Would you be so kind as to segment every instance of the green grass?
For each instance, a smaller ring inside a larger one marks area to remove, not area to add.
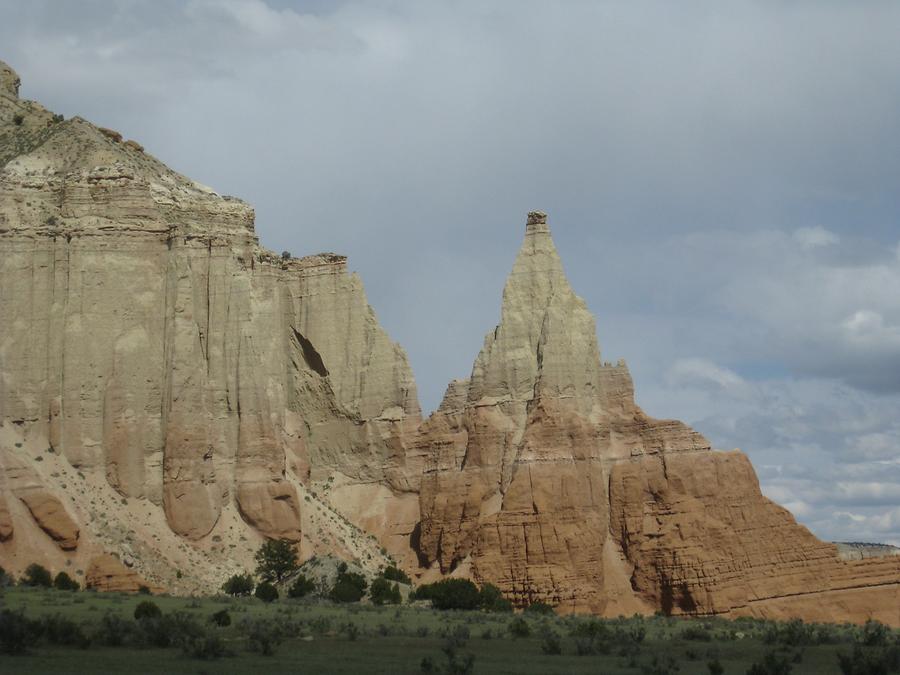
[[[586,617],[525,616],[532,629],[530,637],[514,639],[506,631],[514,615],[477,612],[444,612],[408,606],[333,605],[321,602],[280,600],[268,605],[254,598],[180,598],[157,596],[151,598],[163,612],[184,611],[222,638],[232,655],[206,662],[186,655],[178,648],[105,647],[93,644],[85,650],[50,646],[43,641],[21,656],[0,655],[0,672],[31,673],[61,672],[70,673],[124,672],[139,673],[269,673],[293,672],[340,673],[419,673],[422,659],[429,656],[440,666],[447,662],[441,648],[447,643],[446,635],[462,625],[471,633],[459,653],[475,655],[474,673],[570,673],[641,674],[648,671],[654,655],[671,657],[678,663],[680,675],[708,673],[707,661],[717,657],[728,674],[742,675],[773,646],[764,640],[774,623],[749,620],[681,620],[662,617],[621,619],[603,622],[612,632],[619,628],[629,631],[643,626],[646,635],[640,643],[621,638],[612,641],[609,655],[578,656],[571,630]],[[21,609],[32,619],[57,613],[80,624],[91,635],[107,611],[130,620],[137,604],[149,597],[141,595],[78,593],[15,587],[6,589],[0,597],[0,608]],[[831,629],[831,643],[790,649],[802,653],[802,661],[793,665],[793,674],[840,675],[836,657],[860,632],[851,626]],[[271,657],[250,652],[239,624],[243,618],[273,619],[280,625],[293,625],[295,636],[286,638]],[[549,628],[561,636],[562,655],[543,654],[541,633]],[[228,608],[233,625],[219,629],[208,622],[210,614]],[[710,641],[684,639],[683,632],[689,626],[712,637]],[[352,641],[342,627],[351,622],[359,634]],[[484,631],[490,631],[492,639],[483,639]]]

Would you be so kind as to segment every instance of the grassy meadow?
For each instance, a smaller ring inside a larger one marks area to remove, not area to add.
[[[266,603],[254,597],[187,598],[82,592],[15,586],[1,590],[0,613],[0,672],[7,673],[290,673],[603,673],[609,675],[687,673],[775,675],[783,673],[842,674],[837,653],[851,654],[856,644],[860,663],[869,655],[896,648],[898,634],[880,627],[874,640],[863,627],[721,619],[689,620],[661,617],[602,620],[534,613],[489,613],[482,611],[442,611],[410,605],[333,604],[319,599],[282,600]],[[44,625],[39,637],[25,637],[24,653],[10,654],[10,621],[17,617]],[[138,620],[134,618],[138,604],[150,600],[161,614]],[[879,672],[874,670],[850,670],[850,675]]]

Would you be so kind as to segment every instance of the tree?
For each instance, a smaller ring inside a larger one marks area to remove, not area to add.
[[[392,565],[385,568],[381,576],[390,581],[394,581],[408,585],[411,584],[411,579],[404,571]]]
[[[278,599],[279,595],[275,586],[268,582],[262,582],[256,587],[255,596],[264,602],[269,603]]]
[[[451,578],[442,580],[434,583],[421,586],[414,593],[415,599],[425,600],[431,600],[433,607],[437,609],[477,609],[481,603],[481,595],[477,586],[471,580]]]
[[[253,578],[247,573],[239,575],[233,575],[223,584],[222,589],[226,594],[234,596],[248,596],[253,592],[255,584]]]
[[[52,586],[52,578],[50,572],[44,567],[36,563],[31,563],[26,569],[23,576],[22,581],[25,585],[36,587],[38,586],[48,588]]]
[[[288,591],[288,597],[293,598],[301,598],[311,593],[315,590],[315,584],[313,580],[308,578],[304,575],[300,573]]]
[[[329,594],[329,598],[335,602],[357,602],[362,599],[368,585],[366,580],[361,574],[353,572],[348,572],[346,563],[342,563],[338,568],[338,575],[336,581]]]
[[[78,591],[80,588],[80,584],[69,576],[66,572],[62,571],[58,573],[53,582],[54,587],[59,590],[70,591]]]
[[[373,581],[370,591],[370,597],[374,605],[392,604],[399,604],[402,600],[398,584],[393,584],[384,577],[378,577]]]
[[[499,588],[493,584],[487,583],[482,586],[480,593],[480,605],[482,609],[492,612],[509,612],[513,610],[511,602],[504,598]]]
[[[161,617],[162,613],[159,607],[154,602],[146,600],[139,603],[134,610],[134,617],[136,620],[149,619],[156,619]]]
[[[298,568],[297,555],[293,543],[285,539],[273,540],[265,542],[256,553],[255,557],[257,564],[256,574],[266,582],[273,583],[279,583]]]

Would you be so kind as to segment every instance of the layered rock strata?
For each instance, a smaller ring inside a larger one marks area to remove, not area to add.
[[[298,485],[316,479],[344,485],[369,486],[416,506],[415,512],[396,519],[385,504],[345,514],[350,518],[383,517],[408,537],[416,522],[419,467],[406,467],[403,437],[421,421],[415,386],[405,355],[379,326],[358,278],[347,272],[345,259],[332,254],[285,260],[258,245],[252,208],[237,199],[222,196],[174,172],[116,133],[78,118],[63,120],[38,104],[18,98],[18,75],[3,65],[0,94],[0,421],[50,449],[82,474],[99,475],[126,500],[140,500],[161,511],[174,534],[198,543],[212,536],[225,511],[233,506],[248,528],[264,536],[302,540]],[[78,526],[54,496],[66,491],[36,472],[25,478],[14,448],[3,447],[4,481],[44,530],[66,551],[76,545]],[[0,534],[15,547],[15,521],[0,508]]]
[[[624,361],[614,365],[601,362],[593,318],[568,284],[543,213],[529,213],[524,241],[504,290],[500,324],[486,338],[469,380],[452,382],[439,409],[421,426],[419,444],[427,458],[420,496],[422,516],[419,544],[423,562],[444,574],[463,573],[496,584],[519,606],[540,600],[569,611],[590,611],[609,615],[661,609],[674,614],[750,614],[788,616],[876,618],[895,625],[900,623],[900,558],[850,563],[839,560],[835,546],[818,541],[787,512],[762,496],[751,464],[741,452],[714,452],[703,437],[680,422],[650,419],[635,403],[632,382]]]

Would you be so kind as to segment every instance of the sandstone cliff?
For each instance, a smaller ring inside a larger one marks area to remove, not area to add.
[[[189,549],[208,552],[264,536],[301,540],[303,527],[298,490],[316,480],[336,491],[350,484],[381,498],[341,506],[349,521],[379,521],[386,545],[408,552],[408,536],[417,521],[418,466],[406,467],[403,437],[421,421],[415,386],[405,355],[380,328],[357,276],[347,273],[345,258],[329,254],[285,261],[258,245],[252,208],[237,199],[222,196],[174,172],[116,133],[78,118],[64,121],[38,104],[18,98],[18,77],[4,64],[0,76],[0,420],[4,426],[0,560],[10,568],[22,567],[35,546],[18,530],[33,521],[63,550],[111,546],[101,533],[81,532],[99,509],[95,495],[74,491],[58,465],[101,485],[107,518],[129,532],[134,516],[117,507],[134,502],[147,522],[164,519],[166,528],[150,538],[169,538],[167,545],[183,551],[179,538],[199,543]],[[333,513],[307,538],[310,553],[321,539],[343,536],[363,540],[362,531],[337,533],[344,521]],[[354,553],[382,559],[374,541]],[[322,514],[334,507],[314,500]],[[186,563],[171,561],[169,573]]]
[[[853,563],[841,561],[834,545],[820,542],[785,511],[762,496],[753,470],[744,454],[713,452],[704,438],[681,423],[651,419],[635,404],[632,383],[625,364],[601,363],[593,319],[566,279],[543,213],[529,213],[524,241],[504,290],[500,324],[486,338],[469,380],[451,383],[441,407],[422,425],[418,442],[427,458],[421,490],[420,552],[424,563],[443,574],[460,573],[497,584],[517,605],[541,600],[568,611],[589,611],[612,616],[660,609],[670,613],[776,616],[823,620],[876,618],[896,626],[900,620],[900,557]]]

